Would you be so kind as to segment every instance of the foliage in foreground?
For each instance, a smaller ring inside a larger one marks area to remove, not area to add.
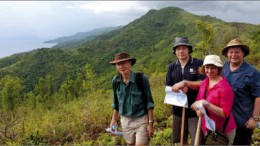
[[[251,53],[244,59],[259,69],[260,67],[259,62],[260,32],[256,26],[237,24],[227,24],[220,21],[214,21],[209,17],[202,17],[203,20],[210,20],[208,21],[199,21],[198,18],[188,14],[183,11],[173,11],[170,9],[165,9],[157,15],[156,11],[150,11],[144,18],[145,22],[139,19],[130,24],[121,31],[114,33],[119,34],[111,37],[107,36],[100,37],[89,43],[81,45],[77,48],[69,50],[55,49],[50,49],[44,48],[31,53],[11,57],[5,59],[0,62],[0,144],[7,145],[65,145],[69,144],[82,145],[125,145],[124,140],[120,137],[111,135],[105,132],[105,128],[109,126],[112,113],[111,102],[112,104],[111,78],[115,71],[108,63],[109,58],[119,51],[127,51],[137,58],[138,62],[133,69],[144,72],[149,78],[155,103],[154,118],[155,135],[151,140],[152,145],[171,145],[171,106],[163,103],[164,95],[164,83],[167,64],[173,60],[171,50],[172,46],[171,41],[176,35],[181,35],[191,36],[190,40],[195,43],[193,57],[202,58],[207,54],[217,54],[221,56],[219,48],[223,48],[228,41],[236,37],[243,37],[244,43],[250,45]],[[258,145],[260,140],[259,137],[260,130],[256,129],[253,136],[254,144]],[[181,23],[177,17],[184,18]],[[91,61],[91,64],[84,64]],[[169,18],[174,18],[171,22]],[[196,26],[196,30],[192,29]]]
[[[120,136],[113,136],[105,132],[105,128],[109,127],[112,114],[112,110],[111,106],[112,100],[112,94],[111,90],[106,91],[101,89],[92,92],[85,96],[77,99],[74,99],[67,103],[56,101],[54,101],[55,105],[52,109],[47,109],[43,106],[39,106],[36,108],[27,105],[21,106],[12,112],[2,111],[0,113],[0,127],[1,131],[0,136],[0,143],[7,145],[54,145],[66,145],[70,144],[81,145],[126,145],[125,141]],[[155,121],[154,125],[155,129],[154,137],[150,141],[152,145],[171,145],[171,127],[172,121],[171,110],[171,106],[163,103],[164,97],[164,86],[163,84],[164,74],[159,74],[155,75],[151,75],[150,79],[152,91],[155,103],[154,117]],[[254,143],[259,145],[259,129],[256,129],[254,136]]]

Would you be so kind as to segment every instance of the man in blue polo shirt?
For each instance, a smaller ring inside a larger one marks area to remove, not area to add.
[[[249,55],[250,51],[249,47],[243,44],[241,40],[238,38],[230,41],[227,45],[222,51],[222,55],[224,55],[228,60],[223,67],[223,74],[226,78],[231,86],[234,92],[235,97],[234,100],[232,111],[234,115],[237,126],[236,134],[235,139],[233,145],[250,145],[252,141],[251,137],[253,133],[253,129],[256,128],[256,121],[259,121],[260,111],[260,75],[258,71],[252,66],[243,60],[245,56]]]
[[[189,42],[188,38],[184,37],[176,37],[173,44],[173,54],[175,54],[178,59],[168,65],[168,69],[166,77],[166,86],[172,86],[172,91],[178,92],[179,87],[181,83],[185,87],[180,90],[187,92],[188,102],[188,108],[185,112],[185,121],[184,132],[183,143],[186,145],[188,141],[188,133],[190,133],[191,139],[191,145],[194,145],[196,131],[198,119],[195,111],[190,108],[192,103],[196,100],[196,98],[198,91],[191,88],[187,86],[188,81],[194,81],[203,80],[205,77],[198,72],[199,67],[203,65],[203,61],[196,58],[192,58],[190,54],[193,52],[192,46]],[[172,133],[172,137],[173,143],[180,143],[181,134],[182,112],[182,107],[173,106],[172,110],[173,116]],[[200,140],[199,144],[202,144],[202,136],[200,136],[201,140]]]

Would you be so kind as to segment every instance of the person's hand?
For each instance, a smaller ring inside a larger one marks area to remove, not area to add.
[[[118,127],[117,121],[112,119],[111,122],[110,126],[112,130],[114,130],[113,126],[116,125],[114,126]]]
[[[200,110],[196,110],[196,113],[198,117],[202,117],[203,115],[203,114]]]
[[[182,91],[185,93],[189,92],[188,91],[188,87],[186,85],[183,89],[182,87]]]
[[[147,132],[149,139],[153,137],[154,132],[153,123],[149,123],[148,127],[147,128]]]
[[[185,85],[182,81],[178,83],[177,83],[172,86],[172,91],[176,92],[180,92],[178,91],[181,90],[185,87]]]
[[[251,117],[252,118],[248,118],[250,119],[246,122],[246,125],[245,123],[246,128],[251,129],[255,129],[257,126],[257,124],[255,120]]]
[[[191,105],[191,109],[195,111],[198,110],[197,103],[195,102]]]
[[[198,101],[196,101],[191,105],[191,109],[196,110],[194,111],[199,110],[198,107],[201,103],[203,106],[202,102],[204,101],[200,100]]]
[[[198,100],[200,101],[196,101],[191,105],[191,109],[195,110],[198,117],[200,117],[204,114],[199,110],[198,106],[203,103],[203,100]]]

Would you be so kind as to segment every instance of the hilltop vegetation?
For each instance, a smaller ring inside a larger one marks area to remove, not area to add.
[[[49,40],[44,42],[45,43],[55,43],[57,44],[53,47],[60,48],[64,48],[64,49],[68,48],[72,48],[78,46],[80,43],[89,41],[93,39],[97,36],[115,30],[119,29],[123,26],[118,26],[116,27],[110,27],[94,29],[94,30],[87,32],[81,32],[76,34],[72,36],[61,37],[53,40]]]
[[[123,27],[96,37],[91,41],[80,41],[77,46],[70,48],[57,47],[51,48],[43,48],[18,55],[11,56],[0,60],[0,69],[2,78],[5,74],[10,74],[22,78],[27,91],[33,90],[33,86],[36,84],[40,77],[44,77],[49,74],[53,76],[57,84],[56,90],[60,87],[61,83],[68,75],[75,79],[75,73],[81,69],[86,63],[91,64],[95,71],[101,78],[102,87],[109,88],[109,80],[114,72],[114,68],[107,63],[114,58],[115,54],[122,51],[127,51],[134,57],[138,58],[137,69],[146,73],[150,74],[154,73],[165,72],[167,64],[173,60],[173,56],[171,52],[172,48],[172,41],[175,36],[189,36],[190,41],[194,44],[195,50],[193,56],[201,58],[206,54],[220,54],[222,48],[226,45],[228,41],[236,37],[240,37],[248,44],[252,43],[251,51],[257,52],[257,37],[253,37],[259,30],[259,26],[249,24],[233,23],[227,23],[213,17],[207,16],[199,16],[191,14],[181,9],[174,7],[170,7],[159,10],[150,10],[147,14]],[[59,42],[59,46],[65,46],[68,42],[67,40],[65,44]],[[252,61],[251,63],[257,65],[257,62]],[[196,28],[197,25],[201,25],[203,27]],[[248,57],[248,61],[255,60]],[[156,60],[160,57],[160,61]],[[211,37],[211,40],[206,40]]]
[[[164,92],[164,83],[167,66],[175,57],[172,53],[172,40],[177,36],[188,36],[194,47],[193,56],[203,59],[205,54],[216,54],[221,56],[221,49],[233,38],[240,37],[250,47],[251,51],[250,55],[244,59],[254,65],[260,70],[259,60],[260,56],[259,50],[260,44],[260,29],[257,25],[238,23],[228,23],[210,16],[197,16],[175,7],[169,7],[159,10],[151,10],[145,15],[135,20],[127,25],[112,31],[101,34],[90,40],[87,39],[74,41],[73,37],[68,37],[73,41],[60,42],[59,45],[53,48],[43,48],[28,52],[0,59],[0,95],[1,99],[0,118],[0,139],[0,144],[32,144],[36,145],[43,144],[82,144],[86,145],[103,144],[107,145],[124,144],[122,138],[110,135],[105,133],[104,129],[109,126],[112,112],[111,105],[112,100],[111,83],[111,79],[116,73],[114,66],[110,65],[109,61],[113,60],[115,54],[122,51],[128,52],[137,59],[137,63],[133,68],[134,71],[143,71],[149,78],[155,103],[155,134],[150,143],[157,145],[168,145],[171,141],[171,106],[163,104]],[[259,128],[254,133],[254,143],[259,145]]]

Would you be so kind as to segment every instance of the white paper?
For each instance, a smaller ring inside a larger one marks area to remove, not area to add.
[[[166,86],[165,91],[166,95],[165,96],[164,103],[173,105],[183,107],[189,108],[188,107],[187,95],[180,90],[179,89],[179,93],[174,92],[172,91],[172,87],[168,86]]]
[[[123,136],[123,132],[121,132],[116,130],[112,130],[112,128],[108,128],[107,127],[106,132],[108,132],[114,135]]]
[[[201,102],[200,102],[197,104],[196,105],[200,111],[204,114],[204,118],[206,123],[206,128],[207,128],[212,131],[215,131],[215,121],[208,117],[208,115],[207,115],[205,110]]]

